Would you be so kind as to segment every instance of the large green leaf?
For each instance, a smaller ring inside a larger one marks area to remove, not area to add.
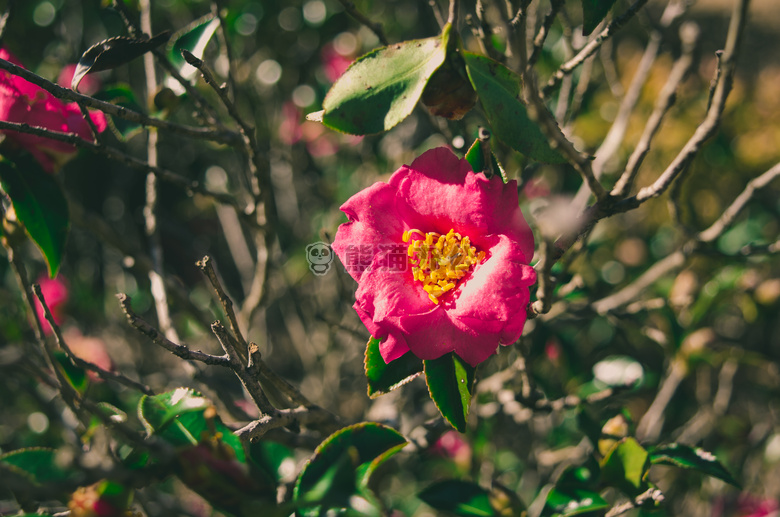
[[[421,360],[409,352],[388,364],[384,360],[381,355],[379,349],[380,340],[372,337],[368,340],[364,362],[365,372],[368,383],[368,394],[370,398],[375,398],[405,384],[423,372],[423,364]]]
[[[40,249],[47,263],[50,276],[55,277],[62,261],[70,223],[69,213],[66,199],[59,185],[52,175],[46,173],[37,161],[28,156],[20,156],[15,163],[2,159],[0,161],[0,185],[11,200],[18,220],[23,224],[30,237]]]
[[[463,55],[470,81],[477,92],[494,135],[515,150],[535,160],[551,163],[562,163],[566,160],[556,151],[551,148],[548,141],[536,123],[529,118],[525,105],[520,99],[521,87],[521,77],[500,63],[482,55],[464,51]]]
[[[686,445],[673,443],[668,445],[660,446],[655,448],[650,451],[650,462],[653,464],[659,464],[670,465],[682,468],[695,470],[717,478],[735,486],[740,488],[740,485],[718,460],[713,454],[698,447],[691,447]]]
[[[648,488],[645,476],[650,465],[650,458],[648,452],[631,436],[618,441],[608,452],[601,463],[602,478],[606,484],[618,488],[630,497],[635,497]]]
[[[370,476],[379,465],[407,444],[406,439],[392,428],[376,423],[367,422],[350,426],[337,431],[320,444],[299,475],[293,494],[293,500],[301,507],[309,507],[309,510],[301,510],[304,515],[319,515],[320,509],[347,507],[351,496],[358,494],[365,495]]]
[[[437,359],[424,361],[424,369],[426,377],[426,382],[432,399],[442,415],[452,426],[460,432],[465,432],[471,398],[473,393],[475,377],[475,368],[469,365],[453,352],[451,352]]]
[[[75,472],[70,472],[62,468],[57,461],[57,451],[52,448],[31,448],[19,449],[0,455],[0,468],[6,468],[29,479],[29,480],[40,484],[48,482],[55,482],[64,481],[75,475]]]
[[[407,41],[374,50],[356,60],[336,82],[325,97],[323,104],[322,122],[333,129],[352,134],[371,134],[389,130],[411,114],[421,96],[430,77],[445,62],[450,27],[448,24],[440,36],[424,39]]]
[[[587,35],[591,33],[606,16],[614,4],[616,0],[582,0],[583,16],[583,35]]]
[[[208,15],[192,24],[183,30],[177,33],[172,36],[173,44],[168,53],[169,59],[183,77],[190,79],[197,74],[197,69],[186,63],[182,55],[182,50],[187,50],[199,59],[202,58],[206,47],[219,26],[219,19],[212,15]]]
[[[433,484],[418,494],[420,499],[435,509],[452,513],[456,515],[470,517],[490,517],[499,515],[492,506],[490,502],[490,493],[478,485],[472,482],[457,480],[445,480]]]
[[[544,517],[556,516],[565,517],[583,514],[609,508],[609,503],[602,498],[599,493],[585,489],[564,489],[554,488],[548,494],[541,516]]]

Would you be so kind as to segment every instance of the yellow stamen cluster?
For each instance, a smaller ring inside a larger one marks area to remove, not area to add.
[[[452,229],[445,235],[434,232],[424,233],[416,228],[403,232],[402,241],[409,244],[408,251],[414,279],[423,283],[423,288],[434,303],[438,304],[441,296],[455,288],[458,281],[466,275],[473,267],[484,259],[485,251],[478,251],[471,244],[468,236],[462,236]]]

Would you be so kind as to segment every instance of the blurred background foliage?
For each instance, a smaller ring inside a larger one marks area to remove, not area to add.
[[[650,476],[666,494],[668,505],[655,515],[769,515],[755,508],[777,510],[780,493],[780,263],[775,255],[742,251],[776,242],[780,230],[780,184],[761,191],[735,225],[714,244],[644,290],[634,304],[603,315],[595,313],[589,304],[631,283],[649,267],[678,249],[688,236],[711,225],[747,183],[780,158],[780,20],[757,0],[720,131],[705,147],[676,191],[677,217],[671,214],[665,197],[599,223],[580,250],[571,251],[554,270],[564,306],[554,317],[534,319],[520,344],[503,350],[480,368],[481,387],[468,433],[463,436],[424,424],[438,415],[420,380],[373,401],[366,396],[362,351],[369,336],[352,310],[354,283],[337,263],[328,275],[314,277],[307,267],[305,245],[319,241],[329,242],[344,217],[337,208],[352,194],[381,179],[428,148],[447,144],[463,154],[485,120],[477,109],[455,123],[433,118],[421,109],[388,133],[364,137],[337,134],[303,116],[319,109],[330,85],[353,59],[380,44],[375,34],[349,17],[338,0],[232,1],[223,3],[234,60],[226,60],[216,37],[206,49],[204,59],[222,80],[232,66],[239,110],[256,125],[259,141],[268,154],[279,219],[271,260],[268,301],[252,322],[246,337],[260,344],[265,360],[313,401],[352,422],[368,419],[387,422],[415,441],[419,453],[398,455],[381,477],[379,492],[390,507],[420,517],[434,512],[413,495],[436,478],[454,477],[501,483],[529,503],[566,465],[584,462],[583,432],[575,410],[532,412],[516,400],[523,386],[515,368],[521,355],[538,386],[549,399],[601,390],[615,369],[637,375],[637,387],[592,407],[598,426],[622,411],[635,427],[676,364],[681,364],[679,386],[665,409],[658,442],[684,439],[713,451],[743,485],[743,492],[701,475],[659,467]],[[75,216],[60,279],[68,294],[60,309],[63,325],[91,360],[104,355],[113,367],[161,391],[187,385],[206,392],[227,422],[244,420],[249,409],[239,384],[229,373],[178,360],[145,341],[127,325],[114,294],[127,292],[140,316],[155,321],[148,278],[138,258],[148,252],[143,228],[144,174],[102,156],[83,152],[60,172]],[[184,296],[172,295],[172,317],[182,340],[197,350],[220,352],[207,324],[222,315],[194,261],[211,254],[231,296],[241,302],[252,278],[254,249],[231,210],[163,182],[159,217],[166,271]],[[5,257],[0,258],[0,401],[0,452],[31,445],[56,447],[75,439],[65,431],[51,392],[24,369],[25,347],[34,340],[16,282]],[[93,43],[125,33],[123,20],[99,0],[35,0],[17,3],[3,42],[28,68],[53,81]],[[567,129],[580,149],[594,151],[605,137],[663,5],[655,0],[603,49],[593,64],[593,76]],[[704,116],[719,49],[723,45],[730,6],[700,0],[686,17],[702,28],[694,65],[643,166],[637,185],[647,185],[664,169]],[[214,188],[240,192],[245,158],[229,147],[161,133],[160,165]],[[529,216],[540,203],[569,202],[581,181],[570,168],[532,164],[506,148],[498,151],[509,177],[520,179],[522,209]],[[430,36],[440,32],[435,13],[447,10],[443,3],[408,0],[357,0],[357,9],[382,26],[390,42]],[[141,59],[95,76],[102,90],[126,84],[146,112],[195,125],[200,123],[190,99],[146,91]],[[681,49],[671,28],[634,112],[618,160],[605,166],[606,179],[621,170]],[[209,515],[208,505],[173,478],[138,497],[148,515]],[[208,0],[152,0],[153,31],[180,31],[213,10]],[[555,22],[537,69],[543,79],[567,58],[566,28]],[[132,414],[140,394],[93,382],[89,393]],[[108,139],[132,154],[144,156],[145,132],[139,131],[125,140],[109,135]],[[43,278],[45,265],[32,245],[23,250],[31,277]],[[579,23],[579,2],[566,1],[566,13],[573,27]],[[464,27],[465,47],[477,50],[476,43]],[[13,510],[13,503],[0,500],[0,515]],[[623,366],[608,368],[616,356],[628,358]],[[214,101],[214,93],[199,81],[201,93]],[[496,18],[495,5],[488,3],[487,19]],[[137,2],[127,1],[128,9],[137,16]],[[498,50],[504,43],[500,33],[493,38]]]

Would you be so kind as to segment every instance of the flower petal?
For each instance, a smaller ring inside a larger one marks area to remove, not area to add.
[[[529,262],[533,254],[533,235],[520,210],[518,202],[517,183],[513,180],[505,184],[499,176],[488,179],[482,174],[474,174],[466,159],[458,159],[448,148],[437,148],[428,151],[419,157],[408,167],[403,167],[390,178],[389,184],[397,187],[400,194],[411,209],[427,220],[428,227],[420,230],[444,233],[453,228],[458,232],[469,236],[473,243],[484,250],[484,237],[505,233],[519,244],[525,261]]]

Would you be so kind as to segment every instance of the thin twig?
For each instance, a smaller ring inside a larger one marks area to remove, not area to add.
[[[339,0],[346,12],[356,20],[370,29],[377,37],[382,44],[386,46],[390,44],[389,43],[383,29],[382,24],[378,23],[372,21],[356,9],[354,3],[348,0]]]
[[[135,314],[131,306],[131,298],[127,295],[120,292],[117,296],[121,307],[127,318],[131,326],[137,330],[159,346],[167,350],[182,359],[198,361],[208,365],[213,365],[226,367],[230,367],[230,361],[227,355],[217,356],[198,351],[191,350],[188,346],[172,342],[164,336],[155,328]]]
[[[226,144],[233,144],[240,140],[240,135],[234,132],[207,128],[188,126],[150,117],[129,109],[93,98],[55,84],[31,72],[4,59],[0,59],[0,69],[22,78],[40,87],[57,98],[62,100],[80,103],[87,107],[96,109],[113,116],[137,123],[145,127],[154,127],[184,136],[197,139],[203,139]]]
[[[133,168],[146,172],[151,172],[157,175],[160,179],[183,189],[187,194],[191,195],[196,193],[215,200],[220,203],[233,207],[241,217],[246,213],[237,200],[237,196],[226,193],[212,191],[203,186],[200,182],[191,180],[179,174],[164,168],[150,166],[147,162],[124,153],[114,148],[102,145],[91,141],[85,140],[75,133],[64,133],[37,126],[32,126],[26,123],[15,123],[0,120],[0,130],[7,130],[39,136],[70,144],[75,147],[89,150],[98,154],[103,154],[108,157],[124,163]],[[250,225],[251,219],[245,217],[241,218]]]
[[[605,517],[616,517],[636,508],[644,506],[648,504],[657,504],[664,501],[664,495],[658,488],[650,488],[632,500],[626,502],[613,507],[606,513]]]
[[[205,257],[196,263],[196,264],[207,277],[212,285],[218,297],[229,323],[230,328],[240,347],[239,353],[245,362],[248,358],[248,345],[244,337],[234,310],[232,300],[226,294],[218,277],[210,256],[203,256]]]
[[[564,4],[564,0],[551,0],[551,7],[550,12],[546,15],[540,28],[533,42],[533,47],[530,57],[529,55],[527,66],[532,68],[541,54],[545,42],[548,36],[553,23],[559,11]]]
[[[737,217],[753,197],[757,191],[766,187],[780,175],[780,163],[778,163],[764,173],[750,181],[745,188],[713,224],[708,228],[698,234],[698,239],[702,242],[712,242],[725,232],[734,222]]]
[[[157,176],[151,172],[147,174],[145,189],[144,224],[146,235],[148,239],[153,268],[149,271],[150,289],[154,301],[159,326],[169,340],[178,341],[178,334],[171,320],[166,287],[163,280],[164,274],[164,263],[162,243],[157,222],[158,197]],[[154,56],[148,53],[144,55],[144,63],[147,95],[151,96],[157,87],[157,82]],[[147,160],[150,166],[154,167],[158,166],[158,143],[159,135],[156,128],[149,128],[147,132]],[[151,9],[150,0],[140,0],[139,5],[141,13],[141,30],[148,34],[152,34],[151,21]]]
[[[222,324],[218,320],[211,325],[212,331],[219,341],[230,360],[230,367],[242,383],[257,407],[261,414],[271,414],[275,413],[275,409],[266,396],[257,380],[252,378],[249,374],[245,360],[234,345],[232,338]]]
[[[730,24],[725,48],[720,59],[721,77],[715,89],[712,102],[705,118],[677,156],[656,181],[652,185],[642,188],[633,199],[627,199],[629,206],[637,206],[647,200],[661,195],[688,165],[698,153],[704,143],[714,135],[719,125],[728,95],[732,88],[736,64],[737,55],[739,51],[745,24],[749,0],[742,0],[736,5]]]
[[[51,327],[57,344],[62,348],[73,363],[80,368],[94,372],[102,379],[113,381],[141,392],[148,395],[154,395],[154,392],[147,386],[131,379],[118,372],[106,370],[90,362],[84,360],[74,354],[67,344],[44,298],[40,285],[33,283],[32,290],[43,308],[45,318]]]
[[[583,63],[586,58],[596,52],[603,42],[612,36],[619,29],[624,25],[643,7],[647,0],[636,0],[625,13],[615,19],[594,39],[589,43],[573,58],[562,65],[550,78],[541,93],[546,98],[560,82],[564,76],[571,73],[578,66]]]
[[[252,422],[235,432],[238,437],[244,441],[256,441],[266,434],[270,430],[295,424],[312,425],[317,425],[324,426],[325,431],[337,427],[338,421],[333,414],[319,407],[308,407],[300,406],[295,408],[283,409],[277,410],[271,414],[265,415],[259,419]]]
[[[618,198],[625,197],[630,189],[641,165],[650,148],[651,143],[659,128],[664,117],[675,103],[677,88],[687,74],[693,62],[693,50],[698,31],[694,25],[684,25],[680,32],[683,42],[683,52],[674,64],[665,84],[657,97],[653,111],[648,119],[642,134],[638,142],[629,158],[624,171],[613,188],[612,195]]]

